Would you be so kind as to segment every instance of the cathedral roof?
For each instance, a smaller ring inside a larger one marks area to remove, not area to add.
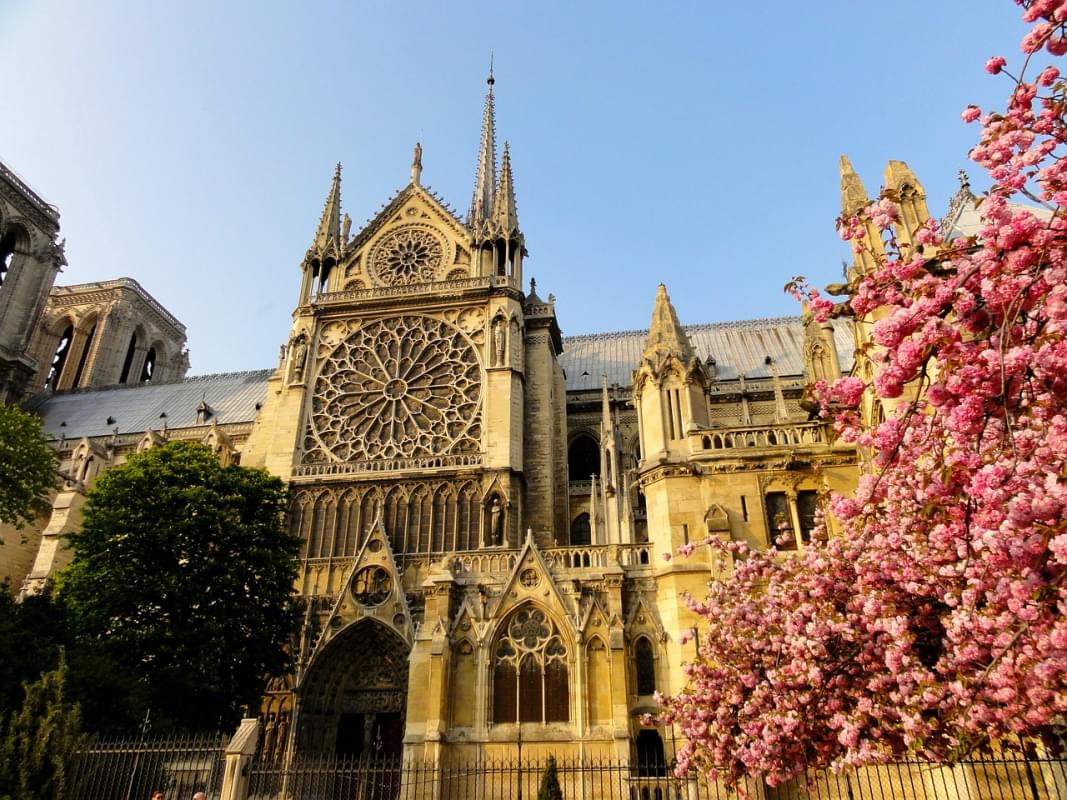
[[[262,370],[194,376],[173,383],[102,387],[60,392],[45,398],[33,410],[42,417],[44,429],[50,437],[70,439],[111,435],[117,426],[120,434],[167,427],[173,429],[197,426],[197,408],[203,400],[212,416],[200,424],[247,423],[253,421],[266,394],[266,383],[273,370]],[[757,379],[770,377],[765,360],[770,355],[783,377],[803,375],[804,328],[799,317],[777,318],[683,326],[695,353],[700,359],[715,358],[717,381],[735,380],[740,376]],[[560,361],[567,373],[566,390],[600,390],[602,375],[607,375],[609,384],[630,385],[633,371],[640,362],[648,334],[645,329],[564,337]],[[854,341],[848,321],[834,321],[835,340],[843,372],[852,367]]]
[[[112,386],[61,392],[48,397],[33,409],[43,420],[43,428],[50,437],[71,439],[110,435],[117,426],[120,434],[161,428],[165,422],[168,429],[197,426],[197,408],[203,400],[212,414],[202,425],[214,418],[219,424],[252,422],[266,394],[266,383],[273,370],[259,370],[188,377],[173,383]]]
[[[747,378],[769,378],[770,374],[766,361],[767,355],[772,358],[781,376],[798,376],[804,373],[804,329],[799,317],[777,318],[683,326],[696,355],[705,361],[709,356],[715,359],[717,380],[733,380],[743,375]],[[599,389],[602,375],[607,375],[609,383],[629,387],[644,350],[648,330],[625,331],[564,337],[560,361],[566,372],[567,391]],[[849,321],[834,321],[834,337],[843,373],[852,367],[854,343]]]

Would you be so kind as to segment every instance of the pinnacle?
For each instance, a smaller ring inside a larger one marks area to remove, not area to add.
[[[649,331],[644,350],[643,358],[658,367],[671,355],[688,365],[694,357],[692,346],[687,335],[679,322],[676,312],[671,302],[665,285],[661,283],[657,289],[656,300]]]
[[[493,211],[493,225],[498,235],[509,236],[518,231],[517,207],[515,199],[514,188],[509,149],[509,145],[505,141],[501,164],[500,178],[497,186]]]
[[[332,240],[336,246],[341,246],[341,224],[340,205],[341,165],[339,161],[336,166],[330,189],[324,206],[323,213],[315,237],[313,244],[314,249],[321,252],[327,248]]]
[[[839,168],[841,185],[841,209],[843,215],[850,215],[855,213],[870,202],[863,184],[853,167],[847,155],[841,155]]]

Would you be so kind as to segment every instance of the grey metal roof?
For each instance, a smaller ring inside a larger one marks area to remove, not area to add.
[[[116,426],[121,434],[161,428],[164,421],[160,415],[165,412],[168,429],[196,426],[197,407],[204,399],[220,424],[252,421],[266,394],[266,383],[273,370],[259,370],[188,377],[179,382],[154,385],[116,386],[59,393],[47,398],[34,411],[43,418],[43,429],[54,438],[64,435],[66,439],[110,435]],[[109,417],[115,421],[108,424]]]
[[[804,370],[803,349],[804,331],[799,316],[684,326],[696,354],[703,359],[714,356],[718,380],[731,380],[743,375],[747,378],[765,378],[770,375],[764,358],[771,355],[781,376],[803,375]],[[640,362],[648,330],[632,330],[617,332],[564,337],[560,361],[567,373],[566,386],[569,391],[600,388],[602,375],[607,375],[610,384],[631,385],[632,373]],[[847,372],[852,367],[854,343],[850,321],[834,320],[834,338],[842,370]]]

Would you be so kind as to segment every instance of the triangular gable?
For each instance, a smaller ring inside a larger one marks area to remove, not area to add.
[[[483,611],[473,600],[469,593],[462,600],[454,618],[450,632],[450,637],[454,642],[466,638],[470,639],[476,644],[480,644],[489,630],[491,624],[483,615]]]
[[[590,602],[581,616],[577,628],[583,634],[585,639],[595,635],[600,636],[607,643],[609,639],[609,633],[613,623],[617,624],[618,620],[608,613],[597,597],[593,595]]]
[[[470,233],[466,227],[443,202],[421,185],[410,184],[391,198],[379,213],[373,217],[345,248],[345,258],[355,254],[369,242],[381,228],[393,221],[407,202],[414,198],[420,198],[435,212],[435,216],[458,236],[469,239]]]
[[[654,605],[650,603],[643,593],[638,593],[626,616],[624,627],[626,638],[630,639],[642,633],[653,634],[658,642],[666,641],[666,633]]]
[[[399,634],[410,648],[414,639],[414,629],[410,612],[402,586],[401,579],[380,514],[376,519],[343,584],[309,659],[309,666],[332,639],[353,624],[367,618],[375,619]]]
[[[576,622],[577,616],[570,601],[564,598],[557,585],[546,562],[536,545],[531,532],[528,531],[523,547],[504,585],[504,589],[496,606],[493,610],[493,618],[502,619],[513,609],[525,602],[532,600],[557,612],[574,626]]]

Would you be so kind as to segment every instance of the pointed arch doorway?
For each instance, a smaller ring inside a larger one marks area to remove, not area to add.
[[[368,618],[354,623],[330,640],[322,652],[316,656],[300,689],[297,728],[297,747],[300,751],[372,758],[398,757],[402,754],[407,693],[409,647],[399,635],[383,624]]]

